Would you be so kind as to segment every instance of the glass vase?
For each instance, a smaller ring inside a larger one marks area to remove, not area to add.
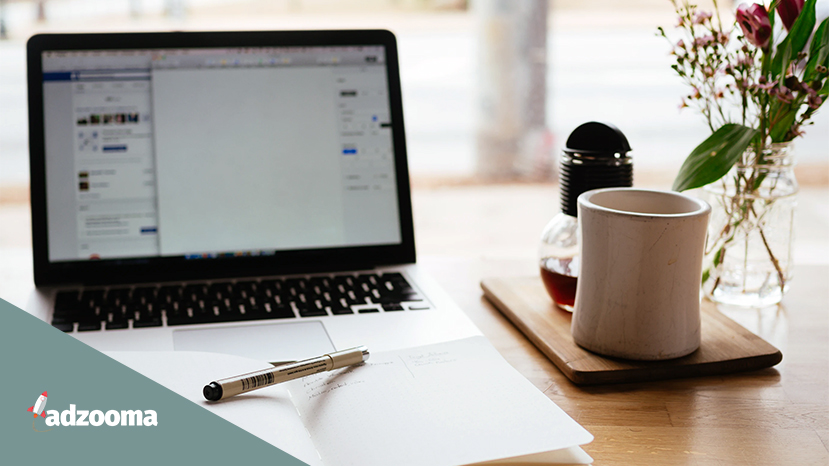
[[[715,302],[746,307],[765,307],[779,303],[788,289],[792,274],[792,256],[794,236],[794,219],[798,186],[793,170],[793,157],[791,143],[773,145],[763,150],[759,156],[750,148],[741,159],[750,163],[737,163],[724,178],[705,187],[706,197],[712,208],[702,280],[702,287],[707,297]]]

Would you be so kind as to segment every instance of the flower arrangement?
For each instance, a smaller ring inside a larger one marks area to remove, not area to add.
[[[682,166],[672,188],[679,191],[700,187],[718,180],[743,156],[749,145],[754,147],[753,154],[760,154],[771,144],[788,142],[804,133],[803,128],[829,95],[827,81],[829,62],[829,19],[825,20],[815,29],[815,0],[774,0],[768,10],[761,4],[742,4],[737,8],[735,25],[725,29],[717,11],[714,15],[686,2],[680,3],[673,1],[679,18],[677,26],[684,36],[674,43],[660,26],[659,34],[670,41],[676,62],[671,68],[691,87],[691,93],[682,99],[681,107],[694,107],[704,116],[713,134],[695,149]],[[775,10],[788,33],[781,38],[774,37]]]
[[[720,203],[728,219],[708,236],[712,263],[703,276],[704,287],[715,269],[722,264],[727,253],[741,238],[745,240],[755,231],[776,274],[774,278],[782,298],[788,274],[771,245],[766,230],[772,221],[766,205],[782,187],[776,178],[770,184],[770,170],[791,141],[805,133],[804,129],[829,95],[829,18],[816,26],[815,0],[773,0],[767,8],[761,4],[742,4],[737,7],[735,24],[723,25],[716,1],[714,13],[701,10],[687,1],[672,0],[678,16],[679,39],[672,38],[660,27],[657,33],[669,41],[675,62],[671,67],[690,88],[689,94],[683,97],[680,106],[694,108],[702,114],[712,133],[687,157],[674,181],[673,189],[680,191],[706,186],[719,181],[722,186]],[[721,276],[716,276],[712,289],[719,287]],[[743,262],[748,263],[747,252]]]

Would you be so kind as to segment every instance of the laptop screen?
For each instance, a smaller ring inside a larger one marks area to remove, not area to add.
[[[400,244],[402,240],[385,49],[381,46],[323,46],[74,50],[42,51],[43,120],[48,263],[94,260],[164,258],[204,259],[275,255],[282,251]]]

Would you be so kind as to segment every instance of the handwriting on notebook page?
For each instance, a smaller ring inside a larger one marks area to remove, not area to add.
[[[456,362],[457,358],[451,355],[449,351],[435,352],[431,351],[423,354],[410,354],[405,356],[414,367],[422,367],[426,366],[444,364]]]
[[[364,384],[368,381],[364,377],[360,377],[360,371],[364,375],[369,366],[386,366],[396,364],[392,361],[381,361],[379,362],[368,362],[348,367],[340,371],[316,374],[303,379],[302,387],[308,400],[320,397],[344,388]]]

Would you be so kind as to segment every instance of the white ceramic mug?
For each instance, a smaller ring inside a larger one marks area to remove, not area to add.
[[[679,193],[628,188],[609,188],[584,192],[578,199],[578,216],[581,238],[581,269],[579,273],[571,331],[575,342],[584,348],[603,355],[638,360],[661,360],[684,356],[696,350],[700,343],[700,315],[699,311],[701,271],[710,206],[703,201]]]

